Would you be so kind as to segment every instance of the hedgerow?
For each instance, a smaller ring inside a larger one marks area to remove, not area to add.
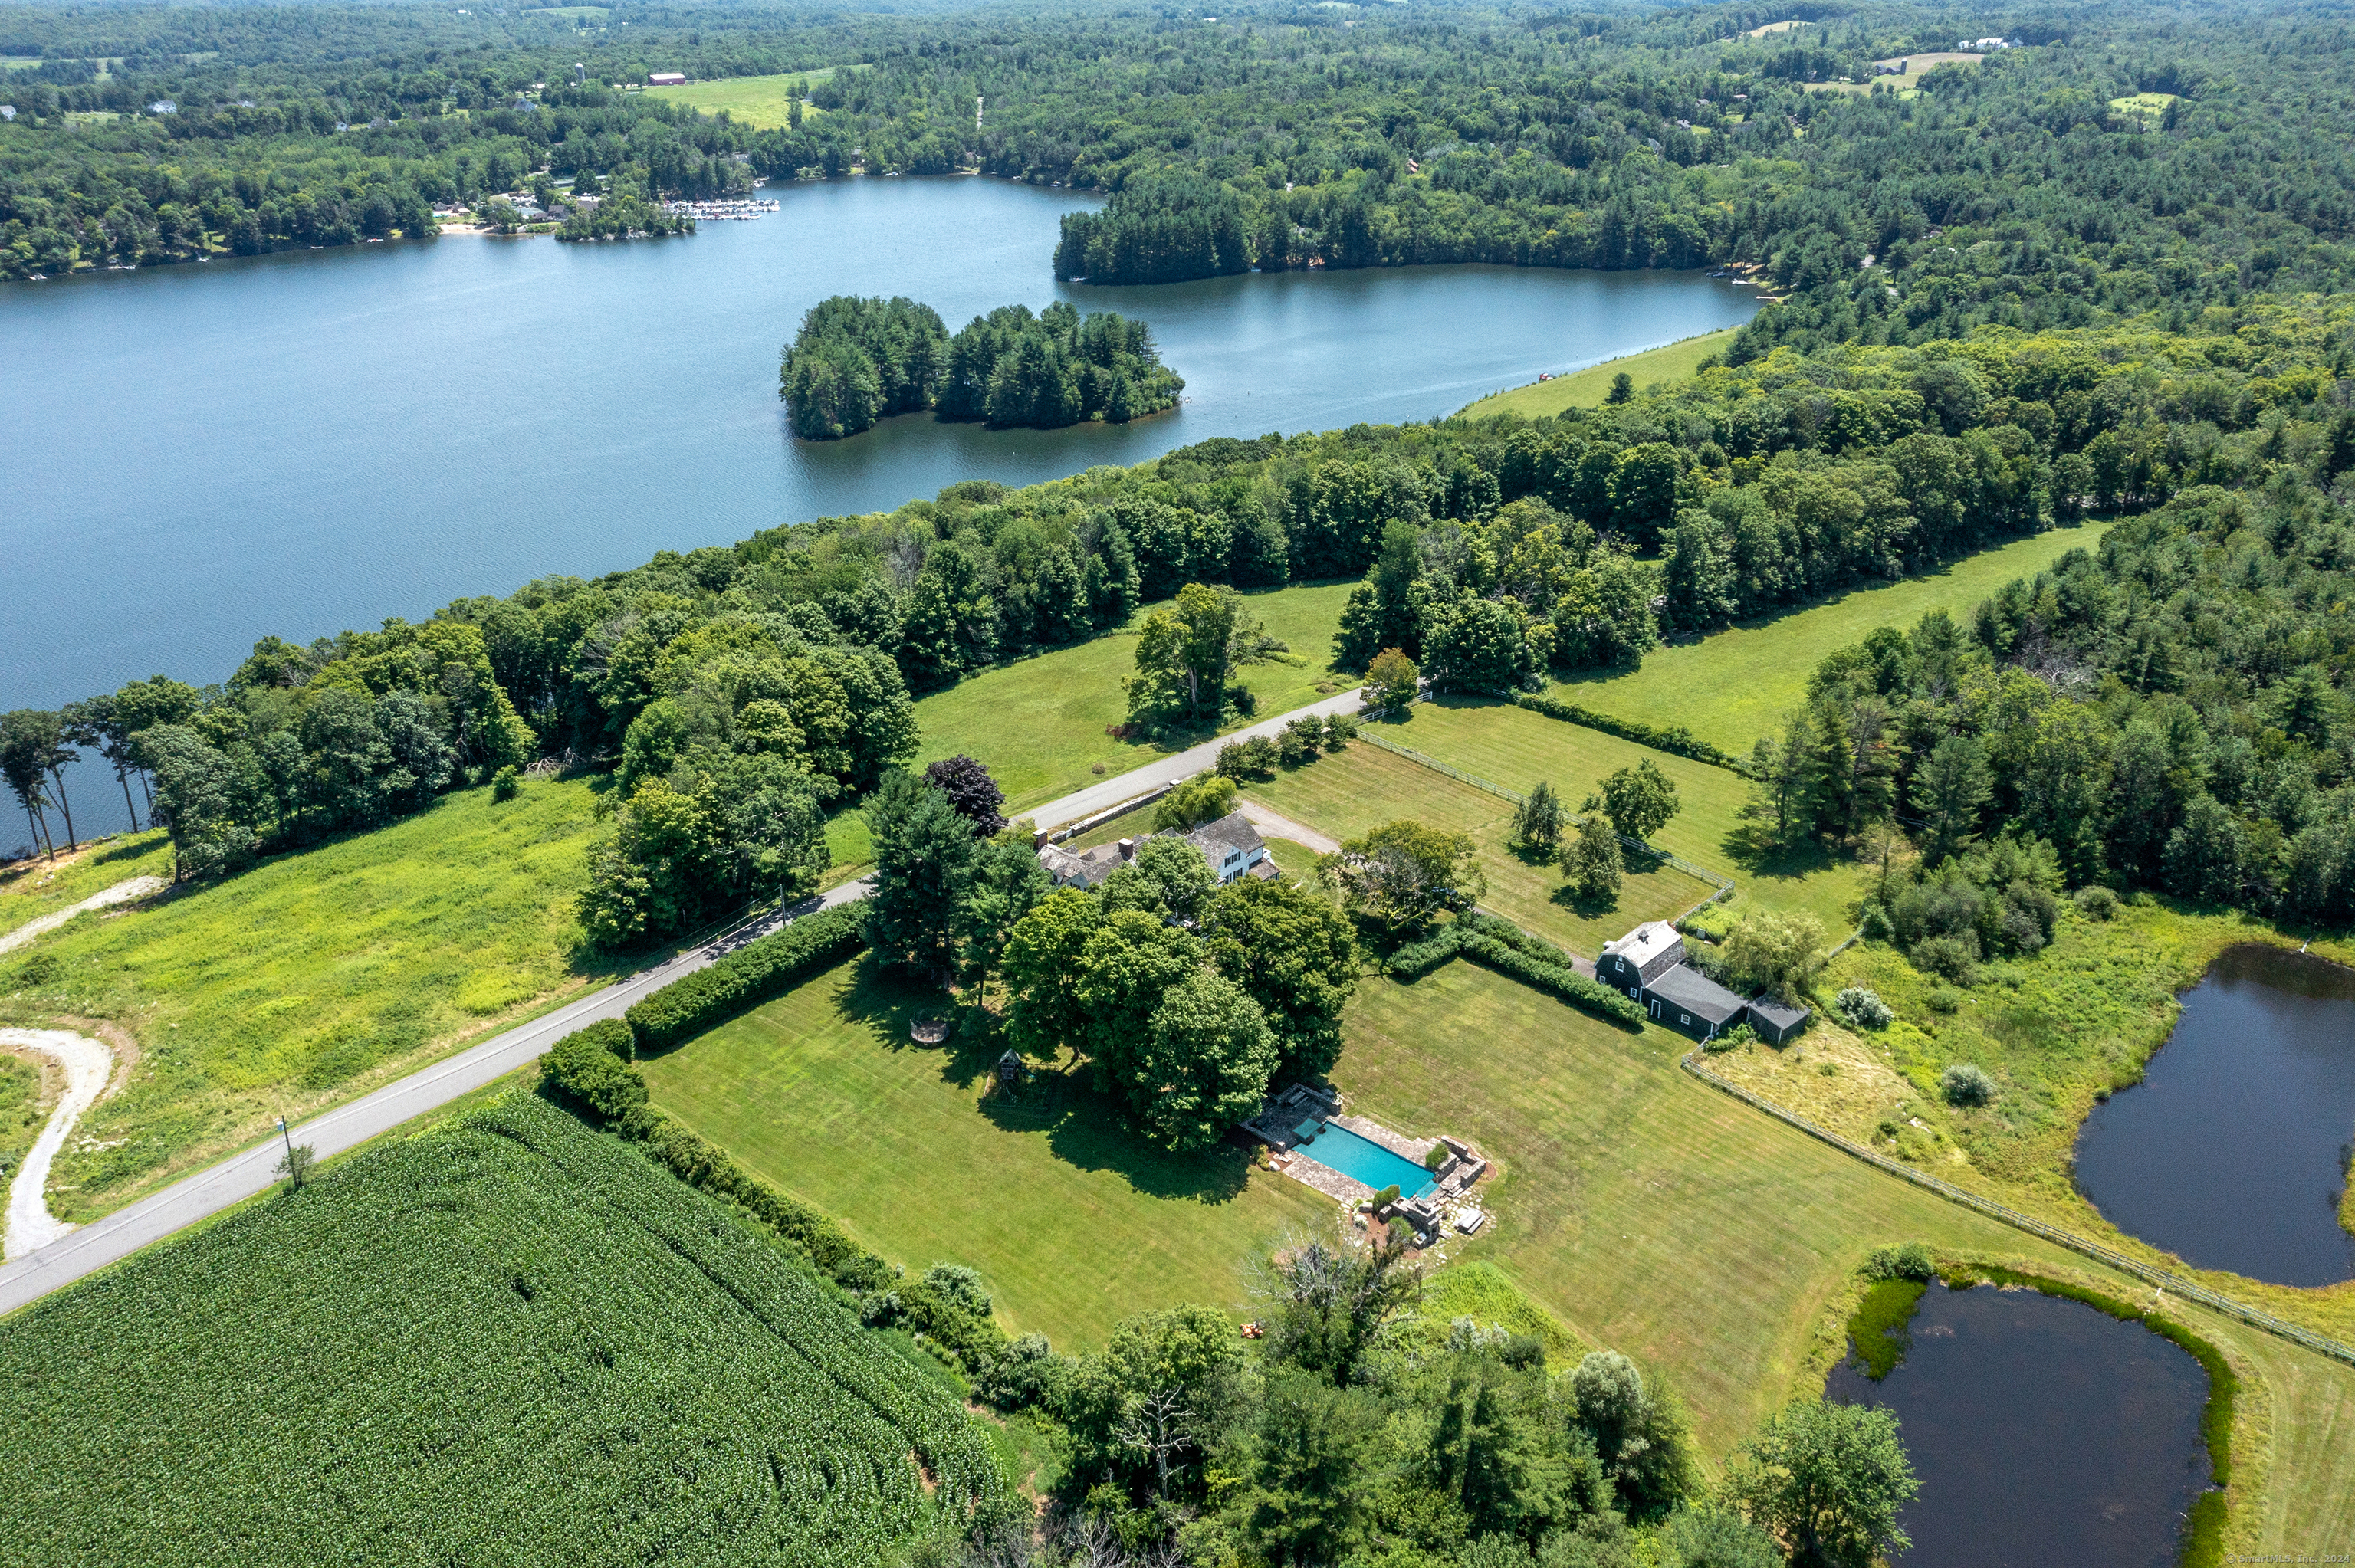
[[[1392,977],[1409,980],[1423,977],[1455,957],[1470,958],[1518,981],[1550,993],[1605,1020],[1638,1029],[1646,1017],[1640,1006],[1611,989],[1576,973],[1568,954],[1505,920],[1476,912],[1462,916],[1425,939],[1399,948],[1387,965]]]
[[[847,957],[862,944],[860,908],[855,902],[809,915],[667,986],[631,1007],[624,1015],[641,1050],[664,1050],[709,1028],[750,1006],[781,993],[800,980]]]
[[[1543,716],[1593,729],[1747,776],[1746,763],[1718,747],[1694,736],[1682,726],[1661,727],[1591,710],[1561,699],[1523,692],[1508,694],[1516,705]]]
[[[822,1278],[732,1213],[535,1096],[519,1095],[423,1136],[364,1152],[292,1192],[145,1252],[0,1323],[0,1561],[28,1563],[473,1562],[885,1564],[901,1560],[911,1539],[1004,1510],[1007,1494],[994,1451],[944,1381],[868,1330]]]

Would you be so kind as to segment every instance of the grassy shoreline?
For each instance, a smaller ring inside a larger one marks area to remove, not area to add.
[[[1488,396],[1459,410],[1458,418],[1477,418],[1509,413],[1531,419],[1553,417],[1572,407],[1593,408],[1602,406],[1617,373],[1630,374],[1638,390],[1657,382],[1680,380],[1696,373],[1704,358],[1722,354],[1741,327],[1732,327],[1698,334]]]

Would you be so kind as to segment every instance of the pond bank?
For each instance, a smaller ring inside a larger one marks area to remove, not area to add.
[[[1934,1280],[1885,1280],[1868,1291],[1849,1328],[1881,1343],[1851,1341],[1854,1352],[1829,1371],[1825,1398],[1884,1406],[1895,1414],[1923,1489],[1902,1521],[1916,1543],[1903,1559],[1910,1568],[2046,1560],[2108,1568],[2211,1563],[2221,1552],[2233,1470],[2231,1436],[2240,1383],[2216,1347],[2155,1308],[2072,1282],[1990,1265],[1946,1262]]]

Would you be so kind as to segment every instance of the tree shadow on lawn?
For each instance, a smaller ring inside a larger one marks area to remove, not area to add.
[[[1141,1194],[1159,1198],[1224,1203],[1240,1196],[1249,1182],[1250,1150],[1228,1143],[1197,1154],[1176,1155],[1156,1148],[1133,1128],[1116,1103],[1093,1088],[1082,1061],[1060,1067],[1033,1061],[1031,1081],[1017,1094],[992,1087],[974,1111],[1006,1131],[1044,1134],[1050,1153],[1080,1170],[1115,1171]],[[940,990],[893,980],[881,973],[871,956],[861,957],[853,984],[837,1003],[837,1015],[887,1051],[936,1054],[942,1082],[968,1092],[989,1075],[1008,1047],[997,1030],[975,1026],[971,1010],[959,1008]],[[923,1045],[912,1038],[912,1026],[919,1019],[954,1015],[960,1023],[941,1045]]]
[[[1620,895],[1616,889],[1606,898],[1596,898],[1584,895],[1566,882],[1553,890],[1550,896],[1550,903],[1573,914],[1582,919],[1593,919],[1614,911],[1620,905]]]
[[[1741,880],[1752,883],[1793,883],[1859,865],[1857,856],[1833,849],[1814,837],[1797,844],[1779,846],[1771,842],[1758,806],[1752,804],[1741,808],[1739,822],[1720,840],[1719,850],[1733,865]],[[1844,900],[1843,908],[1852,917],[1860,911],[1861,895]]]

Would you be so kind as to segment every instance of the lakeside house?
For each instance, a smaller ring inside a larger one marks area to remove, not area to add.
[[[1154,837],[1171,836],[1183,839],[1201,853],[1218,882],[1223,885],[1246,875],[1266,879],[1279,874],[1260,835],[1240,810],[1182,832],[1148,835]],[[1072,851],[1053,843],[1040,843],[1036,853],[1057,887],[1094,888],[1121,865],[1134,858],[1138,840],[1126,837],[1114,842]]]
[[[1810,1015],[1810,1010],[1783,1003],[1765,992],[1744,1000],[1689,964],[1683,937],[1667,921],[1648,921],[1604,947],[1596,965],[1596,978],[1640,1002],[1654,1021],[1706,1043],[1722,1031],[1747,1022],[1764,1040],[1779,1046],[1798,1032]]]

